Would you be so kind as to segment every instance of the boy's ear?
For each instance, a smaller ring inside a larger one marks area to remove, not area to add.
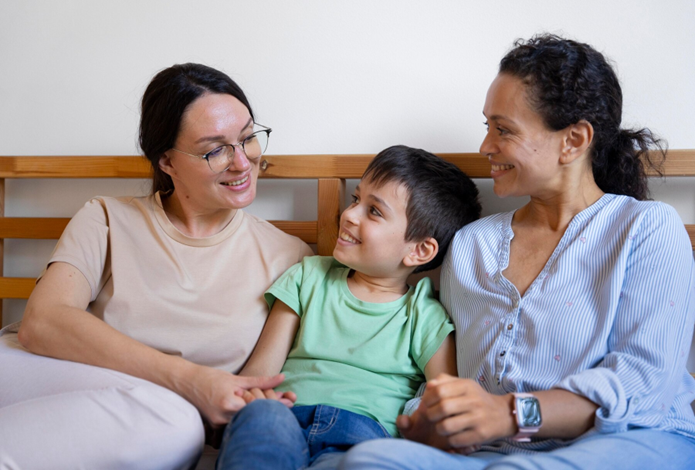
[[[427,264],[438,254],[438,243],[435,238],[430,237],[422,241],[416,243],[410,253],[403,260],[404,265],[408,267],[415,267]]]

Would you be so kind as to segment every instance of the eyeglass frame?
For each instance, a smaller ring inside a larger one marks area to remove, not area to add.
[[[259,126],[264,128],[256,131],[251,134],[240,142],[229,144],[224,144],[216,147],[203,155],[197,155],[182,151],[173,147],[170,149],[192,157],[206,160],[208,166],[213,173],[219,174],[227,171],[234,161],[234,156],[236,152],[235,148],[239,148],[249,160],[250,158],[246,152],[244,147],[246,142],[258,133],[265,132],[269,142],[269,136],[273,129],[258,123],[254,123],[255,126]],[[209,155],[223,147],[233,147],[233,155],[227,167],[217,172],[210,167]],[[265,152],[265,148],[258,158]]]

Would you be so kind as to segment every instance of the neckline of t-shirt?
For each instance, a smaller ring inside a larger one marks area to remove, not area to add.
[[[178,242],[189,246],[200,247],[205,247],[217,245],[228,238],[236,232],[242,221],[245,213],[240,209],[238,209],[230,222],[218,233],[209,237],[198,238],[189,236],[184,234],[175,227],[166,214],[163,208],[160,192],[157,192],[154,196],[154,212],[156,220],[164,232],[172,239]]]
[[[347,279],[351,269],[347,266],[343,268],[343,272],[341,278],[340,286],[343,293],[346,297],[348,302],[369,313],[376,314],[390,313],[394,309],[400,308],[407,303],[409,298],[414,290],[414,286],[407,286],[409,287],[408,291],[399,298],[391,302],[379,303],[364,301],[358,298],[350,291],[347,280]]]

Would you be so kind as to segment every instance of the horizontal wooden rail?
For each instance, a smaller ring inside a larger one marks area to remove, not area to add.
[[[2,156],[0,160],[0,178],[149,178],[151,174],[148,160],[140,156],[73,156],[57,157],[31,156]],[[314,179],[319,178],[359,179],[374,155],[267,155],[262,158],[260,178]],[[476,178],[485,178],[490,176],[490,166],[487,158],[477,153],[439,153],[441,157],[457,165],[470,176]],[[665,176],[695,176],[695,148],[685,150],[670,150],[662,170]],[[61,158],[61,165],[56,165],[56,158]]]
[[[70,220],[69,218],[16,218],[0,217],[0,239],[58,239],[61,235]],[[285,232],[298,237],[307,243],[317,243],[317,236],[318,230],[317,221],[268,221],[272,224]]]
[[[17,299],[28,299],[35,286],[36,278],[20,278],[0,277],[0,299],[8,298]]]

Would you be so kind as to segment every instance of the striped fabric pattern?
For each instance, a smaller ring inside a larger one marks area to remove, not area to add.
[[[598,404],[594,432],[618,432],[637,427],[655,428],[695,437],[695,420],[690,404],[695,398],[695,382],[685,368],[695,323],[695,265],[687,233],[676,211],[667,204],[608,194],[574,217],[541,273],[522,296],[502,274],[508,265],[513,212],[492,215],[464,227],[456,235],[441,271],[441,300],[455,323],[459,376],[476,379],[488,392],[500,394],[561,388],[586,397]],[[524,444],[503,442],[501,451],[545,450],[566,444],[554,440]]]

